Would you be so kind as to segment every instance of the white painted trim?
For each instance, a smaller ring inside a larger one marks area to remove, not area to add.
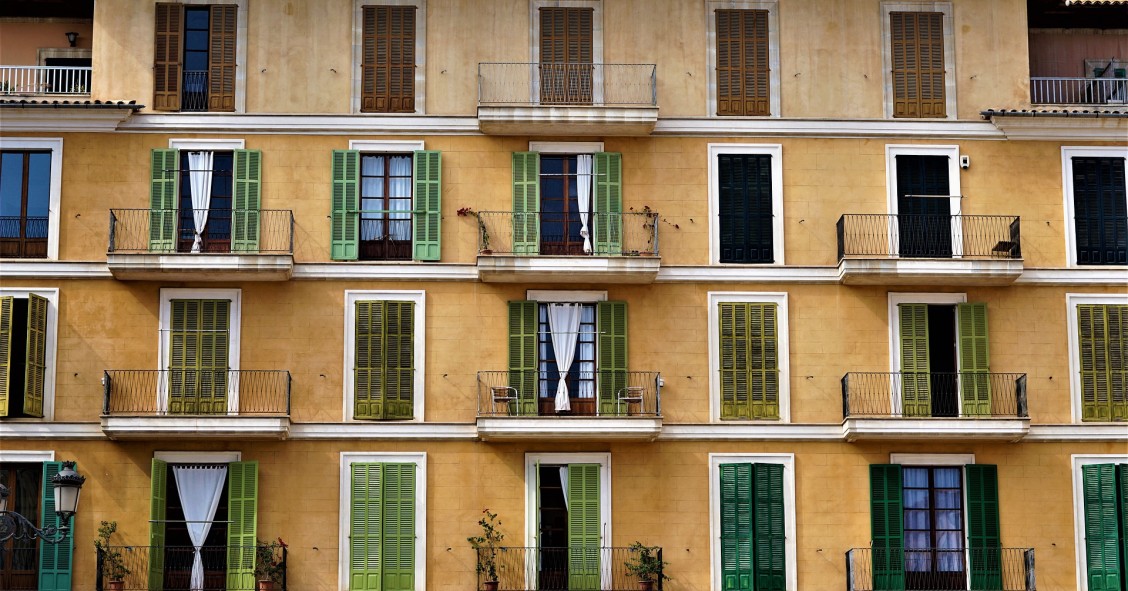
[[[396,422],[352,422],[350,423],[304,423],[292,425],[288,439],[323,440],[337,440],[360,439],[367,441],[384,440],[473,440],[477,438],[475,424]]]
[[[943,305],[955,305],[968,302],[966,293],[911,293],[889,292],[888,298],[889,361],[891,373],[899,373],[901,369],[901,341],[899,331],[899,312],[898,305],[904,303]],[[957,360],[958,358],[958,331],[957,334]]]
[[[70,279],[101,278],[113,278],[106,264],[101,262],[47,261],[28,261],[6,260],[0,267],[0,276],[6,279],[19,278],[35,279],[56,278]]]
[[[1028,434],[1030,426],[1030,418],[984,419],[953,418],[935,419],[907,418],[856,418],[852,417],[843,421],[842,428],[846,442],[866,440],[911,440],[924,441],[949,440],[980,441],[995,440],[1015,442],[1021,440]]]
[[[1067,267],[1078,268],[1108,268],[1108,265],[1080,265],[1077,260],[1077,253],[1073,175],[1072,158],[1077,157],[1119,157],[1124,159],[1125,172],[1128,176],[1128,148],[1115,146],[1091,147],[1063,146],[1061,149],[1062,169],[1065,251]],[[1128,268],[1122,267],[1116,267],[1127,273]]]
[[[958,145],[908,145],[886,144],[885,148],[886,160],[886,178],[888,211],[892,215],[898,215],[897,156],[942,156],[948,158],[949,182],[949,207],[951,216],[962,216],[962,205]],[[953,222],[963,218],[953,218],[952,237],[952,259],[961,258],[963,245],[963,237],[962,226],[958,226]],[[895,235],[890,234],[890,253],[898,252]]]
[[[446,263],[424,264],[412,263],[359,261],[344,263],[321,263],[295,264],[292,278],[300,280],[344,280],[353,282],[367,280],[392,281],[414,281],[418,280],[437,281],[476,281],[478,277],[477,267],[472,264],[452,264]]]
[[[1054,424],[1032,425],[1029,433],[1023,441],[1048,442],[1110,442],[1128,445],[1128,432],[1122,423],[1103,423],[1101,424]]]
[[[35,294],[46,299],[48,303],[46,323],[45,364],[45,373],[43,399],[43,419],[33,418],[27,419],[38,422],[54,420],[57,371],[57,355],[59,335],[58,327],[59,323],[59,300],[60,292],[59,288],[14,287],[6,283],[0,289],[0,297],[9,296],[19,299],[27,299],[30,294]],[[3,419],[8,422],[13,419]]]
[[[414,152],[424,149],[424,141],[419,140],[349,140],[349,150],[354,150],[362,152],[385,153]]]
[[[477,435],[483,441],[500,441],[505,440],[546,442],[552,440],[562,441],[591,440],[607,442],[612,440],[621,441],[652,441],[662,432],[662,419],[658,417],[615,418],[595,417],[588,418],[572,417],[564,419],[545,417],[522,418],[512,417],[495,418],[491,417],[477,417]]]
[[[204,463],[225,464],[242,461],[241,451],[154,451],[153,458],[159,460],[169,463],[176,463],[185,464],[189,463],[196,464]]]
[[[554,290],[526,290],[526,299],[540,303],[564,302],[565,303],[586,303],[607,301],[608,295],[606,291]]]
[[[894,464],[914,466],[920,465],[929,466],[963,466],[976,463],[974,454],[953,454],[931,453],[890,453],[890,463]]]
[[[944,119],[953,120],[957,119],[956,87],[955,30],[952,3],[916,0],[904,0],[895,2],[882,2],[881,7],[882,22],[881,27],[882,34],[881,43],[883,71],[884,116],[889,119],[893,118],[892,62],[891,49],[892,39],[890,17],[890,12],[941,12],[942,16],[944,55],[946,112]]]
[[[706,0],[705,6],[707,83],[708,95],[706,116],[717,117],[717,97],[716,22],[715,11],[719,9],[764,10],[768,12],[769,107],[769,116],[777,118],[781,116],[780,105],[780,56],[778,0],[757,1],[753,0]]]
[[[355,304],[360,301],[388,301],[411,302],[415,304],[413,323],[413,340],[415,372],[413,386],[413,421],[420,422],[424,421],[426,336],[425,331],[426,305],[425,290],[345,290],[344,339],[344,388],[342,420],[347,423],[362,423],[373,422],[368,419],[354,419],[353,414],[355,395],[355,384],[353,370],[355,363]]]
[[[1080,376],[1080,363],[1079,324],[1077,306],[1083,304],[1111,304],[1128,305],[1128,294],[1092,294],[1066,293],[1067,336],[1070,377],[1070,397],[1071,419],[1073,423],[1081,423],[1083,415],[1082,408]],[[1124,431],[1128,436],[1128,426]]]
[[[1061,114],[1057,116],[1032,116],[1027,112],[1015,113],[1011,115],[992,115],[989,120],[1010,140],[1044,141],[1057,142],[1067,141],[1086,142],[1102,141],[1123,143],[1125,137],[1128,132],[1128,119],[1122,118],[1100,116],[1101,108],[1090,107],[1091,114],[1080,117]]]
[[[885,141],[893,138],[948,139],[1008,139],[995,125],[985,121],[951,121],[940,119],[844,119],[736,117],[692,118],[687,117],[675,118],[658,119],[651,135],[726,137],[750,137],[761,139],[770,137],[873,138]]]
[[[170,138],[168,144],[170,149],[197,151],[229,151],[241,149],[245,149],[245,139],[200,139]]]
[[[544,154],[592,154],[604,151],[604,142],[567,142],[545,141],[529,141],[529,151]]]
[[[536,513],[537,509],[537,488],[538,479],[536,470],[539,464],[557,464],[561,465],[582,464],[600,464],[600,502],[601,534],[600,547],[610,546],[612,538],[611,453],[539,453],[527,452],[524,457],[525,469],[525,531],[525,547],[538,547],[537,535],[539,517]],[[602,568],[606,569],[607,565],[603,563]]]
[[[416,57],[414,86],[415,90],[415,114],[426,114],[426,72],[427,24],[427,0],[353,0],[353,32],[351,75],[351,96],[350,105],[352,114],[362,114],[361,107],[363,28],[363,6],[415,6],[416,11],[415,52]],[[378,116],[385,116],[393,114],[372,113]],[[362,113],[366,116],[371,113]]]
[[[169,363],[170,335],[171,327],[171,299],[205,299],[230,300],[229,319],[229,341],[228,364],[230,370],[240,370],[241,314],[241,289],[225,289],[211,288],[207,289],[187,288],[161,288],[158,335],[158,370],[168,369]],[[237,414],[239,407],[238,380],[229,380],[227,400],[229,414]],[[163,387],[156,392],[159,410],[167,408],[168,391]]]
[[[0,137],[0,150],[41,150],[50,152],[49,190],[48,201],[48,225],[47,260],[58,260],[60,225],[63,154],[63,138],[36,138],[14,137]],[[6,109],[4,117],[6,127],[8,127],[10,116]]]
[[[98,423],[74,423],[44,422],[38,419],[6,419],[0,426],[0,440],[45,440],[49,442],[66,439],[107,439]]]
[[[267,133],[308,134],[322,135],[326,133],[404,135],[414,136],[443,134],[462,135],[481,135],[477,118],[472,116],[439,116],[383,114],[365,113],[361,118],[354,115],[293,115],[204,113],[186,114],[149,114],[135,115],[115,129],[119,131],[188,132],[213,133],[217,132],[259,134]],[[5,122],[10,115],[5,110]],[[118,114],[119,121],[125,117]]]
[[[843,430],[839,424],[804,424],[769,422],[741,422],[727,421],[723,424],[664,424],[657,441],[726,441],[743,442],[766,441],[843,441]]]
[[[709,227],[709,260],[711,264],[721,264],[719,260],[719,242],[720,238],[719,221],[719,171],[718,156],[724,154],[768,155],[771,159],[772,200],[773,263],[764,264],[726,263],[742,267],[759,266],[783,266],[785,262],[784,233],[784,206],[782,160],[782,144],[760,144],[710,143],[707,147],[707,179]]]
[[[236,72],[235,105],[236,112],[241,113],[246,111],[247,58],[248,36],[248,2],[236,0],[178,0],[180,4],[191,5],[213,5],[220,4],[237,6],[236,57]]]
[[[604,64],[604,55],[603,38],[604,34],[603,19],[603,0],[529,0],[529,14],[530,24],[529,47],[530,63],[540,63],[540,26],[539,9],[546,7],[577,7],[593,9],[592,24],[592,55],[594,64]],[[539,76],[531,75],[530,92],[530,104],[540,104],[540,83]],[[603,95],[603,82],[596,69],[597,74],[592,82],[593,100],[595,104],[602,103]]]
[[[339,577],[338,588],[342,591],[349,591],[350,587],[349,573],[350,561],[351,503],[351,465],[355,463],[404,463],[416,465],[415,486],[415,526],[414,587],[415,591],[425,591],[427,582],[426,574],[428,545],[427,540],[427,452],[340,452],[339,503],[339,556],[338,565]]]
[[[124,104],[113,108],[102,108],[92,109],[81,106],[53,105],[49,108],[35,107],[3,107],[4,133],[25,133],[30,132],[55,134],[65,132],[96,132],[109,133],[117,130],[119,124],[128,119],[134,112],[135,105]]]
[[[45,450],[41,451],[33,450],[4,450],[0,449],[0,462],[5,463],[37,463],[41,462],[54,461],[55,453],[53,450]]]
[[[748,463],[778,464],[783,467],[784,524],[786,589],[798,589],[797,580],[796,508],[795,455],[790,453],[735,454],[709,453],[709,512],[711,581],[710,590],[717,591],[723,590],[720,545],[721,528],[720,501],[720,468],[721,464]]]
[[[1087,465],[1098,464],[1128,464],[1128,455],[1122,454],[1071,454],[1071,472],[1073,499],[1073,511],[1075,546],[1077,591],[1089,591],[1087,575],[1088,557],[1086,549],[1084,496],[1082,468]]]
[[[789,309],[787,292],[707,292],[708,310],[709,397],[710,421],[720,422],[720,393],[719,359],[719,304],[733,302],[772,303],[777,304],[777,354],[779,367],[778,394],[780,417],[778,421],[765,420],[756,420],[752,422],[790,423]]]

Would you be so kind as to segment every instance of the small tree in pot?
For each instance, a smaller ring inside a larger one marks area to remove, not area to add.
[[[482,529],[482,535],[469,537],[466,539],[477,554],[476,573],[484,576],[483,587],[486,591],[496,591],[498,587],[498,576],[497,553],[504,536],[498,529],[501,524],[496,513],[491,513],[487,507],[482,513],[486,516],[479,520],[478,524]]]
[[[640,591],[649,591],[654,589],[654,583],[670,579],[664,572],[664,567],[668,564],[659,557],[659,548],[646,546],[637,541],[630,545],[630,557],[624,564],[628,575],[638,578]]]
[[[285,567],[283,560],[276,557],[277,550],[287,546],[279,537],[277,540],[267,543],[260,540],[256,546],[255,575],[258,591],[270,591],[282,588],[282,580]]]
[[[117,530],[117,521],[101,521],[97,537],[94,541],[94,545],[101,557],[101,570],[106,583],[105,590],[110,591],[116,591],[124,588],[124,577],[132,573],[124,564],[123,556],[120,547],[110,546],[110,538]]]

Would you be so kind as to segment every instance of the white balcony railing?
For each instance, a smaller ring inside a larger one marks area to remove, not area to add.
[[[1124,105],[1128,99],[1128,79],[1120,78],[1079,78],[1057,77],[1031,77],[1032,104],[1062,105]]]
[[[78,95],[89,96],[92,67],[34,66],[0,66],[0,96],[25,95]]]

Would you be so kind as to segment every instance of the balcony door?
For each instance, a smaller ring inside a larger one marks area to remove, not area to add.
[[[193,152],[181,149],[179,167],[180,173],[177,236],[176,252],[228,253],[232,251],[232,226],[234,153],[229,151],[207,152]]]
[[[898,155],[896,159],[898,254],[903,257],[922,258],[950,258],[953,254],[953,225],[948,157],[927,155]]]
[[[0,483],[7,487],[10,494],[8,498],[8,510],[20,513],[26,517],[37,527],[42,527],[47,524],[39,523],[40,505],[43,495],[41,478],[44,471],[42,463],[0,463]],[[0,543],[0,588],[15,590],[38,590],[39,544],[37,540],[22,540],[13,538]]]
[[[579,319],[578,327],[574,334],[557,324],[550,323],[551,304],[541,303],[538,307],[538,333],[537,340],[538,362],[541,378],[538,383],[538,415],[551,416],[555,414],[570,414],[582,416],[596,416],[596,307],[594,303],[577,304]],[[562,375],[554,342],[569,342],[573,348],[571,362],[566,373]],[[561,380],[565,382],[570,411],[562,412],[556,410],[556,398]]]
[[[171,324],[169,333],[168,380],[167,410],[169,414],[211,415],[227,413],[230,363],[230,301],[214,299],[172,299],[170,303]]]
[[[593,61],[593,23],[594,9],[577,7],[540,7],[540,103],[546,105],[576,105],[591,104],[593,99],[594,66]]]
[[[601,558],[603,519],[601,508],[601,465],[597,463],[539,463],[535,465],[536,491],[536,548],[531,559],[536,566],[537,589],[544,591],[592,591],[601,589],[601,579],[605,577]]]
[[[578,255],[591,254],[592,248],[590,240],[592,155],[557,155],[543,154],[540,163],[541,212],[540,227],[540,254],[545,255]]]
[[[987,333],[986,305],[981,303],[949,304],[902,303],[898,305],[900,348],[901,410],[904,416],[944,417],[991,415],[992,409],[989,375],[989,357]]]

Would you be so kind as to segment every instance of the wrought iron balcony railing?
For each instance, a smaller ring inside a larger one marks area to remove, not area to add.
[[[49,217],[36,217],[2,216],[0,220],[0,258],[45,258],[47,254],[47,247],[49,228]]]
[[[181,111],[207,111],[209,107],[209,86],[208,71],[196,71],[184,70],[181,94]]]
[[[0,96],[23,95],[81,95],[90,96],[92,67],[56,66],[6,66],[0,66]]]
[[[1014,216],[879,214],[844,214],[837,223],[838,260],[848,257],[877,258],[947,258],[960,257],[966,259],[1021,259],[1020,220]]]
[[[478,63],[479,102],[480,106],[620,106],[651,107],[657,105],[656,88],[656,64],[537,63]]]
[[[208,211],[200,252],[208,254],[224,253],[249,255],[260,254],[293,254],[294,220],[292,210],[249,210],[213,209]],[[192,253],[195,235],[193,218],[194,210],[111,209],[110,217],[109,253]]]
[[[123,578],[122,591],[148,591],[152,589],[189,589],[194,550],[193,546],[111,546],[96,552],[99,566],[105,562],[107,553],[118,553],[127,573]],[[278,565],[281,571],[281,587],[276,586],[276,591],[285,591],[287,587],[287,547],[259,545],[255,546],[206,546],[201,549],[201,557],[204,568],[204,582],[199,591],[256,591],[254,568],[258,554],[265,558],[268,552],[274,564]],[[109,589],[109,580],[99,567],[96,571],[95,591],[105,591]]]
[[[638,554],[630,547],[499,547],[496,553],[496,561],[498,572],[498,591],[522,591],[578,589],[599,589],[603,591],[638,591],[639,581],[628,573],[625,564]],[[479,573],[477,590],[484,590],[484,575]],[[653,588],[657,591],[663,589],[660,575],[655,580]],[[662,551],[659,547],[657,554],[658,562],[662,563]],[[478,549],[479,559],[489,550]]]
[[[556,371],[478,371],[478,417],[580,416],[585,417],[660,417],[660,376],[659,372],[633,371],[570,371],[566,380],[570,410],[557,412],[554,405],[560,376]]]
[[[486,211],[476,213],[479,225],[479,252],[484,255],[493,254],[533,256],[568,255],[607,257],[630,256],[658,256],[658,228],[660,217],[656,212],[589,213],[585,221],[578,212],[508,212]]]
[[[935,548],[913,549],[853,548],[846,552],[847,591],[942,591],[957,590],[988,591],[1036,591],[1034,548],[941,549]]]
[[[167,417],[188,416],[227,416],[288,417],[290,413],[291,375],[287,370],[213,370],[171,369],[167,370],[105,370],[103,380],[104,399],[102,415],[120,417],[161,416]]]
[[[942,372],[903,372],[891,373],[869,372],[850,372],[841,379],[844,418],[903,417],[936,418],[1027,418],[1028,414],[1026,384],[1026,373]]]
[[[1121,78],[1081,78],[1059,77],[1031,77],[1031,103],[1037,105],[1124,105],[1128,99],[1128,80]]]

